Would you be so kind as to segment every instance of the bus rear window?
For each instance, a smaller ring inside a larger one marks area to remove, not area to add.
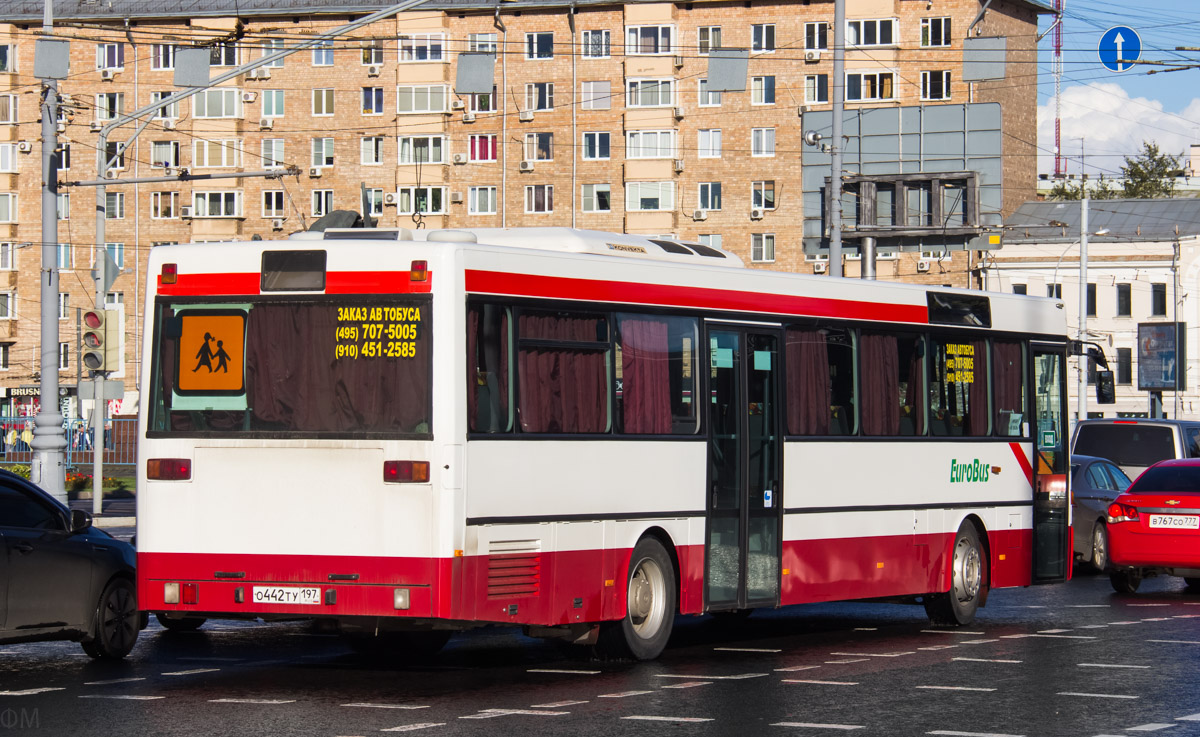
[[[257,434],[344,437],[365,433],[426,436],[430,433],[431,371],[428,300],[383,298],[348,298],[336,301],[287,300],[226,304],[160,303],[157,308],[150,431],[171,434]]]

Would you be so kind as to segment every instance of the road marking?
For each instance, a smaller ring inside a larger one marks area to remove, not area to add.
[[[750,648],[728,647],[714,647],[713,651],[742,652],[773,653],[777,653],[782,651],[781,649],[765,648]]]
[[[389,732],[399,732],[414,731],[429,728],[442,726],[446,723],[417,723],[415,724],[407,725],[384,729],[380,731]]]
[[[794,666],[774,669],[777,672],[789,672],[816,669],[820,667],[819,665],[797,665],[799,666]]]
[[[937,730],[928,732],[925,734],[934,735],[942,735],[952,737],[1025,737],[1022,735],[1015,735],[996,733],[984,733],[948,730]]]
[[[172,672],[165,672],[160,675],[167,676],[179,676],[214,672],[218,672],[220,668],[202,668],[200,669],[195,669]]]
[[[87,695],[80,695],[79,698],[120,700],[131,700],[144,701],[165,699],[165,696],[153,695],[126,695],[116,694],[110,695],[91,694]]]
[[[1160,617],[1156,618],[1143,618],[1142,621],[1145,622],[1149,622],[1168,621],[1172,618],[1169,617]]]
[[[1175,721],[1200,721],[1200,713],[1195,713],[1197,714],[1193,714],[1181,717],[1177,717]]]
[[[983,632],[952,630],[921,630],[920,633],[945,634],[966,635],[981,636],[987,634]]]
[[[596,675],[603,672],[599,670],[587,670],[565,669],[527,669],[528,673],[560,674],[579,675]]]
[[[707,685],[711,685],[712,681],[691,681],[682,683],[666,685],[662,688],[679,689],[692,688]]]
[[[1171,728],[1178,725],[1167,723],[1150,723],[1142,725],[1124,729],[1129,732],[1145,732],[1158,731],[1164,729]]]
[[[1114,625],[1128,625],[1139,624],[1139,621],[1120,621],[1116,622],[1111,622],[1107,624]]]
[[[834,681],[816,680],[794,679],[783,679],[783,683],[794,683],[820,685],[853,686],[859,685],[858,682],[848,682]]]
[[[954,648],[958,647],[957,643],[956,645],[941,645],[933,646],[919,647],[918,650],[927,651],[934,651]]]
[[[970,640],[961,642],[960,644],[984,644],[998,642],[998,639],[977,639],[975,640]]]
[[[1171,606],[1167,603],[1130,603],[1126,606],[1137,607],[1164,607]]]
[[[954,657],[951,661],[980,662],[984,662],[1008,664],[1019,664],[1024,662],[1020,660],[998,659],[975,658],[963,657]]]
[[[854,658],[850,659],[835,660],[825,661],[826,664],[846,664],[860,662],[865,662],[869,659],[865,658]]]
[[[615,693],[599,695],[599,698],[623,698],[653,693],[652,691],[642,690],[633,690],[631,691],[619,692]]]
[[[14,691],[0,691],[0,696],[19,696],[34,695],[47,692],[66,690],[65,687],[42,687],[38,688],[34,688]]]
[[[1179,644],[1200,645],[1200,641],[1189,641],[1171,640],[1155,639],[1151,639],[1146,642],[1169,644]]]
[[[565,701],[543,704],[532,705],[532,708],[538,709],[549,708],[559,708],[576,705],[585,704],[589,702],[586,700],[568,700],[570,701]]]
[[[106,685],[133,682],[147,680],[143,677],[130,677],[129,678],[125,678],[97,681],[87,682],[83,685]]]
[[[838,652],[831,652],[830,655],[839,656],[862,656],[866,658],[889,658],[915,654],[915,651],[903,651],[905,652],[883,653],[860,653]]]
[[[1118,668],[1141,669],[1148,669],[1152,666],[1146,665],[1112,664],[1088,663],[1079,663],[1078,667],[1109,668]]]
[[[1049,634],[1030,633],[1026,634],[1002,635],[1002,639],[1042,638],[1065,639],[1092,640],[1098,639],[1093,636],[1071,635]]]
[[[926,685],[921,685],[913,687],[919,689],[936,690],[959,691],[986,692],[993,692],[998,689],[993,688],[954,686]]]
[[[1079,629],[1096,629],[1107,628],[1109,625],[1099,624],[1088,625],[1080,626]]]
[[[1129,699],[1137,699],[1141,697],[1134,695],[1108,694],[1069,692],[1060,692],[1055,695],[1064,696],[1093,697],[1098,698]]]
[[[486,709],[477,714],[457,717],[460,719],[485,719],[513,715],[527,715],[554,716],[567,715],[571,712],[561,711],[554,711],[523,709]]]
[[[349,703],[340,705],[344,707],[367,708],[389,709],[408,710],[414,710],[430,708],[428,705],[389,704],[360,703]]]
[[[773,723],[769,726],[786,727],[794,727],[818,729],[849,730],[854,730],[864,728],[864,725],[833,724],[815,723],[790,722]]]
[[[1071,631],[1070,629],[1063,629],[1051,629],[1039,631],[1039,634],[1059,634]]]
[[[212,699],[208,701],[212,703],[253,704],[260,705],[267,705],[280,704],[295,703],[296,700],[290,699],[239,699],[226,698],[222,699]]]
[[[623,716],[621,719],[628,720],[656,721],[667,722],[693,723],[714,721],[712,718],[686,717],[651,716],[639,715]]]
[[[1200,615],[1192,614],[1186,615],[1173,615],[1172,619],[1173,618],[1189,619],[1194,618],[1200,618]]]
[[[764,677],[770,675],[766,673],[746,673],[745,674],[729,675],[725,676],[682,674],[656,674],[656,677],[665,678],[680,678],[693,679],[716,680],[742,680],[751,678]]]
[[[1111,605],[1101,604],[1075,604],[1071,605],[1065,605],[1069,608],[1111,608]]]
[[[853,631],[876,631],[879,629],[876,627],[856,627]]]

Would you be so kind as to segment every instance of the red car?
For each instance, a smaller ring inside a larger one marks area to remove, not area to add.
[[[1190,589],[1200,591],[1200,459],[1178,459],[1159,462],[1144,471],[1126,491],[1117,496],[1107,509],[1111,584],[1118,593],[1134,593],[1143,577],[1160,573],[1184,577]]]

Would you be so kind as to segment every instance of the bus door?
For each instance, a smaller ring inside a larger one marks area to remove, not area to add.
[[[779,598],[781,547],[782,404],[779,399],[781,332],[770,328],[708,324],[708,486],[705,581],[706,610],[725,610],[777,605]]]
[[[1064,581],[1070,572],[1071,554],[1071,540],[1069,534],[1069,515],[1067,435],[1067,401],[1065,367],[1065,348],[1061,345],[1034,345],[1032,346],[1035,413],[1034,435],[1033,584]]]

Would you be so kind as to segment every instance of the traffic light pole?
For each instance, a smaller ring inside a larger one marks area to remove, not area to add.
[[[93,469],[93,494],[92,515],[101,515],[103,500],[103,456],[105,448],[105,436],[104,431],[107,409],[107,399],[104,392],[106,376],[106,372],[98,371],[93,373],[94,387],[92,421]],[[104,310],[107,290],[112,280],[106,278],[108,260],[106,246],[98,243],[101,250],[96,260],[95,277],[95,310]],[[106,319],[105,344],[99,346],[103,352],[108,350],[107,341],[112,330]]]

